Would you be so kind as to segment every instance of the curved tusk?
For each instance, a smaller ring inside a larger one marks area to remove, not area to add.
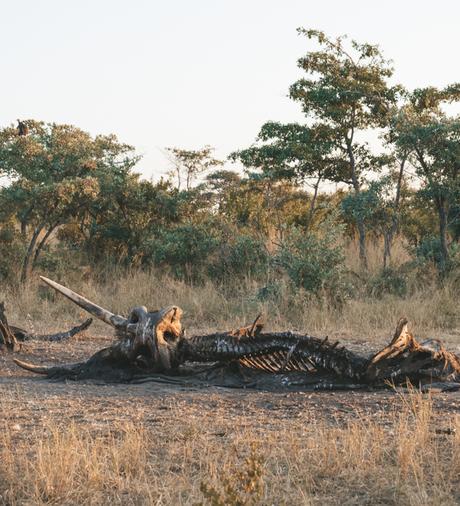
[[[23,361],[22,361],[15,358],[12,360],[20,367],[24,369],[38,374],[42,374],[47,375],[53,368],[54,367],[46,366],[40,366]]]
[[[65,296],[80,307],[99,319],[112,326],[117,327],[126,325],[127,321],[124,317],[114,314],[107,310],[95,304],[84,297],[58,283],[51,280],[41,275],[40,279],[53,288]]]

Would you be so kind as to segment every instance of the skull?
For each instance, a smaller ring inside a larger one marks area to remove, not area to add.
[[[176,306],[172,306],[156,311],[149,311],[143,306],[136,307],[131,310],[128,318],[115,314],[62,285],[42,276],[42,280],[57,291],[94,316],[115,328],[116,336],[120,339],[117,348],[122,358],[142,366],[159,371],[167,371],[178,366],[181,358],[182,346],[184,342],[184,333],[181,322],[182,310]]]
[[[181,322],[182,310],[176,306],[172,306],[156,311],[148,311],[144,305],[132,309],[130,313],[126,324],[117,329],[117,335],[122,339],[128,339],[129,345],[129,359],[140,365],[160,371],[167,371],[175,368],[180,364],[181,346],[184,336]]]

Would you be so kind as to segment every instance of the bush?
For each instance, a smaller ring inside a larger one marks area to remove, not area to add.
[[[258,276],[266,272],[269,267],[270,258],[264,242],[259,239],[246,235],[237,235],[232,242],[222,242],[219,247],[215,258],[210,266],[209,271],[211,276],[220,279],[224,279],[229,277]]]
[[[406,295],[408,290],[407,281],[407,274],[406,274],[394,269],[388,268],[383,270],[377,275],[370,278],[367,284],[367,290],[370,296],[377,298],[381,298],[383,295],[388,294],[396,295],[402,297]]]
[[[332,224],[333,217],[324,222],[317,234],[307,233],[297,228],[292,228],[288,233],[280,249],[274,259],[277,265],[281,266],[285,271],[294,285],[314,294],[325,293],[334,299],[340,299],[345,295],[346,289],[343,247],[338,242],[339,227]]]
[[[207,262],[210,256],[215,250],[218,244],[218,240],[213,233],[211,229],[204,225],[184,224],[171,229],[163,229],[153,238],[147,242],[147,252],[146,257],[153,263],[158,266],[169,266],[176,277],[183,278],[191,278],[196,279],[200,277]]]
[[[443,261],[441,249],[441,244],[439,238],[431,236],[423,239],[415,249],[415,256],[419,264],[427,263],[428,262],[433,264],[440,272]],[[459,265],[460,249],[459,245],[454,243],[450,248],[450,262],[447,266],[447,270],[451,270]]]

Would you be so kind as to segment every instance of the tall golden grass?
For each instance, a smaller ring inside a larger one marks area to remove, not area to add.
[[[306,294],[300,290],[293,290],[283,278],[277,283],[278,297],[262,301],[257,295],[261,287],[272,281],[268,273],[266,280],[249,278],[226,281],[226,285],[210,280],[197,284],[181,281],[158,269],[147,270],[114,268],[105,270],[102,276],[87,266],[83,268],[70,268],[58,280],[98,303],[116,312],[126,314],[132,306],[142,304],[153,310],[174,303],[185,309],[185,324],[191,331],[225,330],[251,321],[260,312],[266,315],[267,323],[273,329],[289,329],[331,334],[352,335],[358,340],[385,339],[390,335],[397,320],[402,316],[407,316],[420,337],[444,336],[446,332],[456,341],[460,318],[457,301],[460,294],[458,274],[440,285],[434,267],[426,267],[425,272],[409,270],[407,274],[408,292],[404,297],[379,292],[378,286],[372,293],[363,292],[339,305],[328,303],[326,299]],[[10,321],[31,331],[42,332],[72,324],[84,316],[81,311],[64,298],[56,294],[39,282],[39,274],[50,275],[45,272],[35,272],[27,285],[9,286],[0,284],[0,299],[6,302]],[[382,244],[378,241],[368,241],[369,272],[363,273],[359,269],[358,244],[352,240],[345,249],[347,269],[361,279],[358,284],[379,274],[382,266]],[[398,237],[393,246],[392,265],[398,268],[410,259],[406,244]],[[107,334],[107,327],[98,323],[91,328],[93,333]]]
[[[267,324],[271,329],[287,329],[341,335],[350,335],[359,340],[385,339],[389,337],[398,319],[402,316],[407,316],[419,336],[442,337],[449,335],[456,341],[459,336],[455,333],[460,323],[460,315],[457,302],[459,291],[456,281],[446,282],[441,286],[434,285],[414,290],[408,296],[384,295],[379,297],[363,296],[346,300],[341,308],[289,288],[281,283],[279,296],[272,300],[260,300],[257,296],[261,283],[252,279],[241,280],[232,287],[220,285],[211,281],[195,285],[181,281],[158,271],[121,271],[115,271],[101,282],[96,279],[81,280],[74,272],[60,281],[89,298],[115,312],[126,315],[131,307],[141,304],[154,309],[174,303],[185,309],[184,323],[190,331],[226,330],[252,321],[260,311],[266,316]],[[18,288],[0,287],[0,299],[6,302],[10,322],[23,327],[30,331],[43,332],[62,328],[86,317],[81,310],[63,297],[40,285],[37,275],[27,286]],[[109,328],[97,322],[90,331],[94,334],[107,334]]]
[[[378,423],[370,417],[361,417],[343,426],[322,421],[308,423],[304,420],[263,430],[257,427],[244,427],[244,414],[231,420],[206,416],[186,419],[177,412],[172,412],[170,422],[156,426],[128,423],[101,427],[96,431],[75,423],[65,428],[54,422],[47,422],[25,437],[10,424],[5,423],[0,432],[0,503],[11,505],[63,505],[86,504],[160,505],[211,504],[218,505],[281,504],[292,505],[323,504],[340,505],[373,504],[443,505],[458,504],[460,468],[460,421],[458,417],[443,420],[442,431],[434,429],[432,399],[428,396],[412,391],[396,400],[394,409],[386,424]]]

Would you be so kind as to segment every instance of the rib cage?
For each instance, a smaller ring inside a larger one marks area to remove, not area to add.
[[[362,379],[364,375],[368,364],[368,360],[344,348],[339,348],[336,343],[332,344],[326,339],[322,340],[312,336],[284,332],[280,333],[261,333],[255,336],[236,336],[229,333],[218,333],[209,335],[193,337],[184,342],[183,359],[191,361],[222,361],[237,360],[246,366],[272,373],[286,371],[295,371],[312,372],[315,368],[336,373],[341,376],[356,379]]]
[[[263,324],[259,314],[252,325],[228,332],[194,336],[188,339],[183,334],[180,319],[183,311],[176,306],[158,311],[149,312],[143,306],[132,309],[131,316],[145,315],[145,324],[139,325],[139,319],[128,319],[110,312],[69,289],[53,281],[41,278],[48,284],[75,303],[106,323],[115,326],[117,341],[107,348],[101,349],[85,362],[56,366],[38,366],[15,359],[16,364],[27,370],[55,378],[83,379],[100,378],[128,381],[140,372],[159,373],[171,373],[186,361],[208,363],[217,362],[221,365],[238,362],[246,367],[271,373],[295,372],[320,373],[325,372],[338,379],[352,380],[352,384],[384,384],[389,381],[400,382],[440,379],[455,381],[460,378],[460,357],[445,349],[441,342],[434,340],[420,344],[408,330],[408,321],[404,318],[399,320],[393,339],[388,345],[369,359],[363,357],[334,343],[308,335],[295,334],[291,332],[262,333]],[[149,346],[144,346],[147,337]]]
[[[316,371],[314,364],[308,359],[303,357],[289,356],[289,352],[283,351],[277,351],[279,352],[268,353],[265,355],[250,357],[250,356],[239,359],[240,364],[246,367],[257,370],[263,370],[270,373],[293,372],[305,372],[310,373]]]

